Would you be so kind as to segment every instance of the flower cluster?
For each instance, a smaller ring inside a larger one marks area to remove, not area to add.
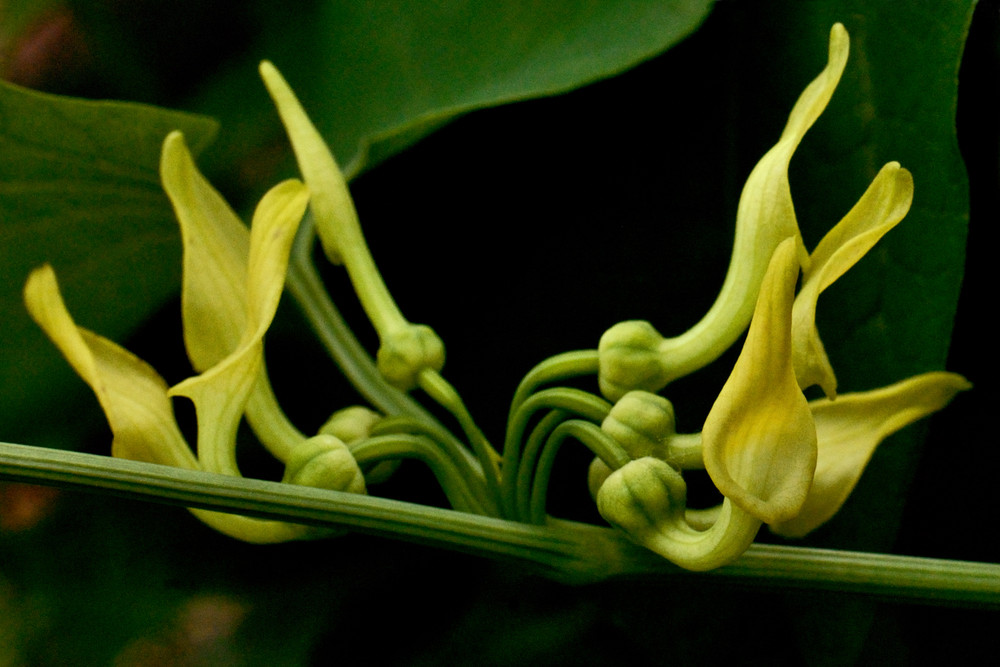
[[[364,494],[363,474],[343,441],[325,432],[308,439],[289,424],[275,402],[263,363],[263,338],[275,314],[284,285],[291,245],[310,198],[307,186],[296,180],[286,180],[268,191],[257,206],[249,231],[219,194],[198,171],[180,133],[173,132],[164,141],[161,162],[161,179],[179,220],[184,249],[182,309],[186,350],[197,374],[170,388],[153,368],[118,345],[75,324],[63,302],[52,266],[41,266],[30,275],[23,293],[29,312],[96,394],[113,432],[112,454],[117,457],[240,476],[235,454],[237,428],[244,414],[264,444],[286,465],[285,481]],[[192,509],[200,519],[224,533],[250,542],[273,542],[315,536],[316,530],[305,526]],[[194,404],[198,427],[196,455],[178,428],[171,402],[172,397],[185,397]]]
[[[149,365],[112,342],[77,325],[66,309],[51,266],[37,268],[26,282],[25,299],[29,312],[97,396],[113,430],[113,456],[229,475],[240,475],[235,452],[237,428],[244,417],[265,447],[285,465],[284,482],[358,494],[390,472],[399,458],[419,458],[430,466],[455,510],[545,525],[545,494],[552,460],[563,438],[574,437],[597,453],[588,480],[602,517],[638,542],[683,567],[701,571],[731,562],[748,548],[763,525],[784,536],[800,537],[832,518],[854,488],[876,447],[893,432],[939,409],[969,385],[960,375],[928,372],[878,390],[837,395],[837,380],[815,324],[819,296],[907,215],[913,196],[913,177],[895,161],[884,165],[855,206],[809,253],[800,234],[789,187],[788,166],[797,146],[831,100],[847,62],[850,40],[839,23],[830,32],[828,65],[800,96],[776,145],[756,164],[741,193],[730,269],[716,302],[700,322],[680,336],[665,339],[648,322],[626,321],[607,330],[596,349],[556,356],[531,371],[514,397],[502,459],[473,421],[455,390],[439,375],[445,359],[444,345],[431,328],[406,321],[391,297],[368,251],[343,173],[287,83],[269,62],[259,70],[287,131],[305,182],[287,180],[273,187],[258,204],[249,230],[198,170],[178,131],[165,138],[160,167],[162,182],[179,221],[184,251],[181,303],[185,346],[196,374],[171,388]],[[281,411],[264,367],[263,342],[283,291],[294,239],[308,205],[327,259],[343,265],[380,342],[373,361],[355,339],[338,362],[365,397],[384,414],[358,406],[339,411],[311,438],[298,431]],[[655,392],[718,358],[746,332],[742,352],[698,434],[676,434],[673,405]],[[192,509],[199,518],[228,535],[255,543],[317,536],[315,528]],[[704,468],[724,499],[716,508],[688,509],[684,470]],[[418,387],[455,417],[467,442],[399,396]],[[193,402],[197,418],[197,447],[190,447],[177,424],[171,402],[177,396]],[[594,372],[606,400],[579,389],[549,388],[530,395],[542,384]],[[808,402],[803,391],[818,384],[826,397]],[[544,408],[551,412],[533,422],[535,412]]]
[[[907,214],[913,196],[911,173],[892,161],[883,167],[859,201],[810,254],[806,253],[792,205],[786,170],[795,148],[831,98],[848,58],[849,43],[846,31],[839,23],[831,30],[828,65],[798,99],[779,142],[763,157],[749,177],[740,200],[732,263],[720,296],[705,318],[680,338],[664,339],[646,322],[624,322],[609,330],[601,340],[600,375],[602,391],[621,406],[604,425],[606,432],[643,432],[647,447],[635,447],[629,437],[616,436],[634,459],[614,472],[596,462],[590,481],[601,515],[642,544],[688,569],[705,570],[734,560],[749,546],[763,523],[781,535],[798,538],[832,518],[850,494],[878,444],[893,432],[939,409],[969,385],[961,376],[944,372],[926,373],[879,390],[836,396],[836,379],[815,325],[818,295],[852,266]],[[716,358],[741,332],[751,322],[741,354],[698,435],[677,436],[671,419],[650,418],[651,392]],[[725,500],[713,511],[692,512],[686,508],[686,485],[679,469],[702,464]],[[807,402],[802,390],[819,384],[827,397]],[[795,294],[801,268],[802,282]]]

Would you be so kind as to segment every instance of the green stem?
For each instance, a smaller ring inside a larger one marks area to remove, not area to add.
[[[356,338],[332,302],[310,258],[314,237],[310,224],[304,223],[291,256],[286,282],[288,288],[323,345],[345,377],[372,406],[386,415],[406,415],[422,423],[438,442],[445,443],[456,453],[469,459],[471,464],[478,466],[475,457],[461,442],[417,402],[401,391],[385,382],[368,353]]]
[[[568,437],[573,437],[588,447],[592,452],[613,469],[619,468],[630,460],[628,454],[616,443],[612,437],[602,431],[599,426],[585,420],[567,420],[559,424],[546,439],[544,446],[539,457],[532,487],[528,516],[526,520],[538,526],[546,522],[546,501],[549,481],[555,457],[563,441]]]
[[[437,432],[427,429],[425,423],[406,416],[384,418],[374,425],[370,433],[371,437],[402,434],[414,436],[422,436],[434,442],[452,466],[456,467],[466,484],[482,506],[484,515],[499,516],[499,507],[496,500],[492,498],[482,471],[477,460],[468,456],[468,451],[463,447],[458,451],[449,443],[436,440]]]
[[[467,479],[451,459],[444,454],[434,441],[422,436],[403,434],[372,437],[351,447],[351,452],[359,465],[390,459],[412,458],[422,461],[430,468],[452,506],[459,511],[486,515],[489,499],[479,499],[467,483]]]
[[[703,574],[688,573],[633,543],[617,530],[553,519],[542,527],[385,499],[233,477],[79,453],[0,443],[0,479],[95,491],[132,498],[337,528],[455,549],[483,556],[507,559],[541,569],[542,573],[561,581],[587,583],[615,576],[684,577],[699,581],[754,583],[775,587],[851,592],[880,598],[936,604],[946,603],[1000,608],[1000,565],[784,546],[754,545],[734,563]]]
[[[509,415],[510,420],[524,401],[541,386],[548,383],[565,381],[570,378],[590,374],[596,374],[598,370],[598,350],[581,350],[567,352],[550,357],[532,368],[519,384],[511,403]]]
[[[552,410],[538,422],[525,441],[516,472],[515,491],[515,501],[514,505],[516,512],[512,518],[521,521],[528,521],[530,514],[530,505],[533,482],[538,455],[550,434],[564,421],[569,418],[570,414],[563,410]]]
[[[465,434],[471,444],[485,476],[488,489],[494,501],[499,504],[500,500],[500,471],[498,465],[499,455],[476,424],[457,392],[439,373],[430,369],[425,369],[417,375],[419,387],[432,399],[451,413],[459,423]]]
[[[516,492],[522,438],[528,423],[534,413],[541,409],[557,409],[566,410],[587,419],[598,422],[602,421],[611,407],[607,401],[582,390],[561,387],[542,390],[521,402],[517,410],[513,412],[508,423],[503,452],[501,491],[502,508],[506,517],[513,518],[517,517]]]

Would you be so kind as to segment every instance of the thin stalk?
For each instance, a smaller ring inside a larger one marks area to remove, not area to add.
[[[418,386],[433,400],[450,412],[459,423],[472,447],[473,451],[478,459],[486,481],[487,487],[493,500],[498,504],[500,503],[500,470],[498,464],[500,458],[472,417],[458,393],[439,373],[430,369],[425,369],[417,375]]]
[[[571,378],[589,374],[596,374],[598,370],[598,350],[580,350],[562,353],[549,358],[533,367],[519,384],[511,403],[509,417],[512,418],[523,402],[542,385],[551,383],[564,381]]]
[[[362,465],[386,460],[407,458],[420,460],[430,468],[452,506],[459,511],[486,515],[489,499],[480,499],[469,486],[462,472],[448,456],[439,448],[435,442],[423,436],[404,434],[396,434],[372,437],[351,447],[351,452],[358,464]]]
[[[311,225],[304,221],[291,256],[286,282],[288,288],[322,344],[345,377],[372,406],[386,415],[407,415],[423,423],[429,431],[434,433],[434,440],[451,449],[453,454],[465,457],[474,465],[479,466],[474,456],[457,438],[418,403],[406,394],[385,382],[367,351],[356,338],[331,300],[310,258],[314,237]]]
[[[541,409],[563,409],[590,420],[599,422],[604,419],[611,406],[607,401],[585,391],[569,388],[560,387],[542,390],[525,399],[510,418],[504,444],[502,465],[501,496],[504,515],[509,518],[516,518],[516,488],[523,435],[528,423],[535,412]]]
[[[483,508],[483,515],[499,516],[499,506],[490,493],[483,472],[476,459],[468,457],[464,449],[462,453],[455,452],[453,448],[434,440],[438,433],[433,429],[428,429],[425,423],[407,416],[386,417],[374,425],[370,433],[371,437],[403,434],[415,436],[422,436],[434,442],[441,452],[452,465],[456,467],[471,492],[479,501]]]
[[[549,480],[555,457],[564,440],[569,437],[579,440],[614,470],[629,462],[629,456],[612,438],[593,423],[582,420],[567,420],[559,424],[546,439],[538,460],[531,492],[527,521],[534,524],[544,524],[546,517],[546,503]]]

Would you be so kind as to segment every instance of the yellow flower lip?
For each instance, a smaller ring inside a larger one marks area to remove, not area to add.
[[[716,487],[738,507],[768,524],[796,517],[805,501],[812,481],[817,455],[815,429],[808,405],[796,381],[791,360],[791,314],[798,267],[796,240],[789,237],[775,251],[761,285],[760,294],[743,349],[728,380],[716,400],[705,422],[702,434],[705,466]]]
[[[861,259],[883,236],[897,225],[907,214],[913,199],[914,187],[912,175],[896,162],[889,162],[882,168],[854,207],[822,239],[810,256],[793,310],[793,362],[799,384],[803,389],[818,384],[829,398],[835,398],[837,382],[815,325],[816,306],[819,294]]]
[[[837,513],[855,487],[876,448],[888,437],[902,428],[943,408],[960,392],[971,389],[972,385],[961,375],[947,372],[928,372],[875,390],[841,395],[835,401],[825,398],[811,401],[809,405],[817,431],[818,455],[815,475],[806,502],[795,517],[769,526],[772,532],[788,537],[802,537],[827,521]]]

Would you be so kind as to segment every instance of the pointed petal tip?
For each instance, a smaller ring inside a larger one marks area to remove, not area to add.
[[[842,23],[838,22],[831,27],[829,40],[830,46],[830,55],[832,60],[835,53],[846,52],[849,48],[849,34],[845,27]]]

